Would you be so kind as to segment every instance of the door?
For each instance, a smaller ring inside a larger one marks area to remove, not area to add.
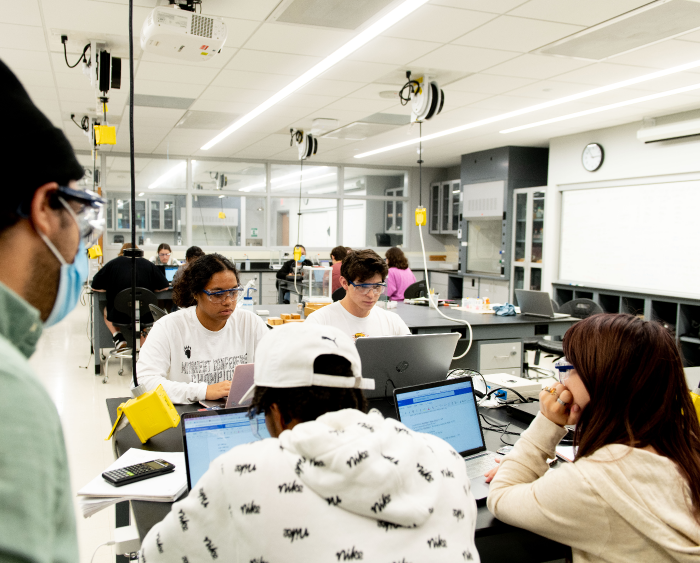
[[[278,211],[277,220],[277,246],[289,246],[289,211]]]

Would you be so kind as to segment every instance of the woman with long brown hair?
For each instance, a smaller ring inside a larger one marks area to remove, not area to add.
[[[408,260],[402,250],[397,247],[393,247],[387,250],[385,254],[388,268],[388,272],[386,280],[387,284],[387,296],[389,300],[396,301],[404,301],[404,291],[411,285],[416,282],[415,276],[409,268]]]
[[[563,344],[566,361],[560,374],[560,383],[540,393],[540,412],[510,453],[487,477],[492,479],[487,507],[501,520],[571,546],[574,562],[698,561],[700,557],[700,423],[691,402],[680,356],[673,336],[659,324],[628,315],[601,314],[582,320],[567,331]],[[574,439],[575,462],[548,472],[547,459],[555,458],[555,447],[567,431],[563,426],[576,424]]]

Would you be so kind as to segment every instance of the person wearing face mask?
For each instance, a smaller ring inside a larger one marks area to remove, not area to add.
[[[3,151],[4,197],[0,212],[0,321],[0,412],[4,422],[0,426],[0,450],[3,460],[0,464],[0,561],[76,562],[79,557],[67,456],[57,409],[28,362],[44,327],[58,323],[75,307],[88,272],[87,248],[95,242],[103,227],[101,213],[102,199],[95,194],[79,189],[76,182],[85,174],[67,139],[37,108],[13,73],[0,60],[0,105],[6,109],[1,126],[5,137],[10,140]],[[38,139],[45,149],[39,157],[30,149]]]
[[[306,250],[304,246],[299,244],[294,247],[295,252],[298,248],[301,251],[301,255],[299,261],[292,259],[284,263],[276,275],[276,278],[280,280],[294,280],[295,272],[299,276],[303,276],[303,266],[313,266],[313,264],[306,256]],[[284,296],[284,303],[290,303],[290,292],[286,292]]]

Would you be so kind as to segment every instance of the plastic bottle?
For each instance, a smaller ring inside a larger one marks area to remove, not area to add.
[[[253,298],[251,297],[244,297],[242,306],[243,310],[247,310],[253,312]]]
[[[248,271],[251,269],[251,265],[250,260],[247,254],[246,255],[245,266],[245,270]]]

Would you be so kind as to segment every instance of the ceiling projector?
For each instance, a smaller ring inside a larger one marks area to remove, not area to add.
[[[156,7],[149,15],[143,25],[141,35],[141,48],[146,52],[178,59],[182,61],[206,61],[219,54],[227,38],[227,28],[222,18],[203,15],[180,9],[177,5]]]

